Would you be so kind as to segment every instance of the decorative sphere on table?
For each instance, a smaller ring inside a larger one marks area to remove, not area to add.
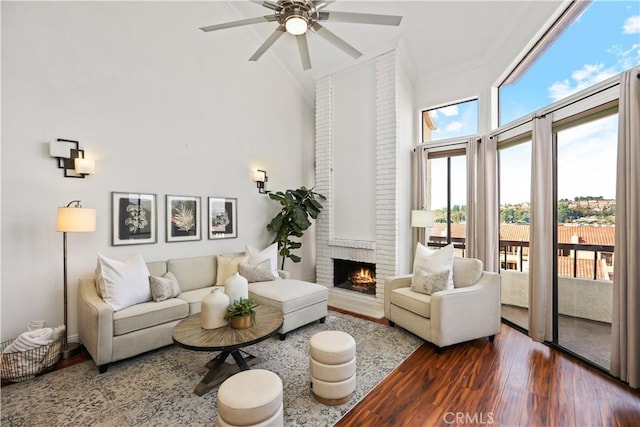
[[[228,320],[225,319],[224,316],[229,305],[229,297],[218,288],[214,288],[212,292],[203,298],[201,302],[201,327],[204,329],[213,329],[228,325]]]
[[[244,299],[248,299],[248,283],[247,279],[236,272],[226,280],[225,285],[225,293],[229,298],[231,303],[237,300]]]

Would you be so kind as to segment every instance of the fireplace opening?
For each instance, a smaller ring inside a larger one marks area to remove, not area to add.
[[[334,259],[334,286],[340,288],[373,295],[376,295],[376,285],[375,264],[339,259]]]

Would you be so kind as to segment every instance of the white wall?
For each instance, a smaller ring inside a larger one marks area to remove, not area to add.
[[[272,240],[265,228],[278,206],[256,190],[251,171],[259,167],[269,172],[269,189],[278,190],[313,184],[313,109],[268,54],[256,63],[246,61],[258,42],[247,30],[237,29],[231,34],[202,33],[197,28],[215,21],[235,20],[219,2],[81,2],[2,2],[2,187],[1,200],[2,262],[1,303],[2,341],[18,335],[32,319],[44,319],[50,325],[62,323],[62,235],[55,231],[56,208],[78,198],[98,212],[96,233],[69,234],[69,330],[72,340],[77,332],[76,295],[78,277],[92,274],[97,252],[120,259],[136,252],[151,260],[244,250],[245,243],[263,247]],[[165,194],[201,196],[205,210],[207,195],[238,198],[238,239],[204,240],[196,242],[165,243],[165,198]],[[158,195],[158,240],[157,244],[111,247],[110,191],[146,192]],[[96,159],[96,174],[85,179],[65,179],[48,152],[48,141],[57,138],[77,139],[89,156]],[[286,262],[295,277],[314,280],[314,245],[312,233],[308,233],[300,266]]]
[[[416,143],[417,135],[415,131],[417,127],[416,122],[417,115],[414,108],[414,87],[413,82],[408,72],[405,61],[398,60],[398,90],[399,142],[399,157],[397,162],[398,184],[399,188],[398,195],[398,274],[409,273],[413,267],[412,229],[410,223],[411,199],[412,192],[411,187],[411,151]]]
[[[333,210],[333,237],[343,239],[376,241],[375,231],[376,129],[376,79],[375,62],[370,61],[334,75],[333,110],[334,127],[333,158],[334,205]]]

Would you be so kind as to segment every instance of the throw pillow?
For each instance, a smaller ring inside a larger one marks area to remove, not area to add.
[[[162,277],[149,275],[149,282],[151,290],[152,299],[157,302],[177,297],[180,293],[179,285],[177,279],[173,273],[168,272]]]
[[[414,275],[419,268],[429,273],[436,273],[447,270],[449,272],[446,289],[454,289],[452,272],[453,270],[453,265],[454,249],[453,244],[450,244],[437,250],[433,251],[418,242],[416,249],[416,254],[414,260]]]
[[[246,244],[246,251],[249,255],[247,262],[252,265],[257,265],[264,261],[265,259],[269,259],[272,278],[275,279],[279,278],[277,267],[277,263],[278,249],[277,243],[273,243],[273,244],[266,248],[261,251]]]
[[[439,272],[431,273],[421,269],[417,268],[412,278],[411,286],[411,290],[417,292],[429,295],[447,289],[447,285],[449,276],[449,270],[444,270]]]
[[[142,256],[138,254],[132,256],[123,261],[112,260],[98,253],[98,258],[96,270],[96,277],[102,299],[116,311],[139,303],[146,302],[151,300],[151,293],[149,283],[149,272]]]
[[[228,278],[232,276],[239,271],[239,263],[247,260],[248,256],[247,255],[243,255],[232,257],[217,255],[217,273],[216,282],[215,286],[224,286]]]
[[[271,270],[270,261],[268,258],[256,265],[253,265],[247,262],[241,262],[239,265],[239,271],[240,275],[246,278],[249,283],[257,282],[270,281],[274,280]]]

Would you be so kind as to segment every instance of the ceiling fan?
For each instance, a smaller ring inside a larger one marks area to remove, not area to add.
[[[311,61],[306,36],[307,30],[311,30],[349,55],[356,59],[360,57],[362,53],[319,23],[327,21],[363,24],[387,25],[398,26],[402,20],[402,16],[383,15],[360,13],[324,11],[322,10],[333,1],[292,0],[283,0],[273,1],[268,0],[264,1],[252,1],[272,10],[274,14],[203,27],[199,29],[206,32],[265,22],[276,22],[280,25],[275,30],[258,49],[249,60],[257,61],[286,31],[296,37],[299,51],[304,71],[311,68]]]

